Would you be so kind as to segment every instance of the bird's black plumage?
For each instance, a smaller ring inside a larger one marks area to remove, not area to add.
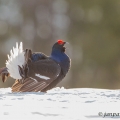
[[[21,66],[18,66],[19,72],[22,78],[21,80],[16,80],[12,87],[12,91],[15,92],[28,92],[35,91],[33,92],[40,91],[45,92],[50,89],[56,86],[66,75],[70,67],[70,59],[65,53],[65,48],[64,46],[66,42],[60,40],[54,44],[52,48],[52,51],[50,56],[48,56],[42,53],[31,53],[33,52],[29,49],[26,49],[25,52],[25,61],[26,61],[24,66],[20,67]],[[4,72],[4,76],[8,75],[6,73],[5,75],[5,70],[3,70]],[[3,75],[3,74],[2,70],[0,74]]]

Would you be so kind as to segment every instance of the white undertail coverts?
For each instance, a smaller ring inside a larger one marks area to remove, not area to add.
[[[9,72],[11,77],[15,79],[21,79],[22,78],[19,73],[18,66],[18,65],[22,67],[23,64],[24,66],[25,62],[25,57],[24,56],[25,52],[23,50],[23,44],[21,41],[19,47],[17,42],[16,45],[15,49],[13,46],[13,49],[10,51],[10,55],[8,55],[8,60],[6,60],[6,67],[8,68],[8,72]]]

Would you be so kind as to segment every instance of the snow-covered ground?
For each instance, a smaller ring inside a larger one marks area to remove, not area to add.
[[[116,90],[98,89],[81,88],[77,89],[73,89],[55,88],[51,90],[46,93],[39,93],[41,92],[33,93],[34,92],[28,93],[12,93],[10,88],[8,88],[2,89],[4,88],[0,89],[0,120],[8,120],[6,119],[13,120],[90,120],[99,120],[106,119],[104,120],[115,119],[120,119],[120,90]]]

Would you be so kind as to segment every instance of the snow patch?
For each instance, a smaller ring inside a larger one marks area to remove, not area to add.
[[[120,107],[119,109],[120,99],[120,90],[116,90],[98,89],[81,88],[79,89],[72,89],[58,88],[58,87],[48,91],[47,93],[39,92],[34,92],[16,93],[12,93],[10,88],[2,89],[0,89],[0,110],[1,108],[0,115],[1,119],[4,120],[8,119],[9,120],[21,120],[19,119],[26,120],[54,120],[101,120],[120,119],[120,115],[117,113],[120,113]]]

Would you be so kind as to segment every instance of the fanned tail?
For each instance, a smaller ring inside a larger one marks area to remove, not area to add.
[[[21,67],[25,64],[25,57],[24,56],[25,52],[23,50],[23,44],[21,41],[19,47],[17,42],[16,45],[15,49],[13,46],[13,48],[10,52],[10,55],[8,55],[8,60],[6,62],[6,66],[11,77],[15,79],[22,79],[21,75],[20,77],[18,66],[22,66]]]

